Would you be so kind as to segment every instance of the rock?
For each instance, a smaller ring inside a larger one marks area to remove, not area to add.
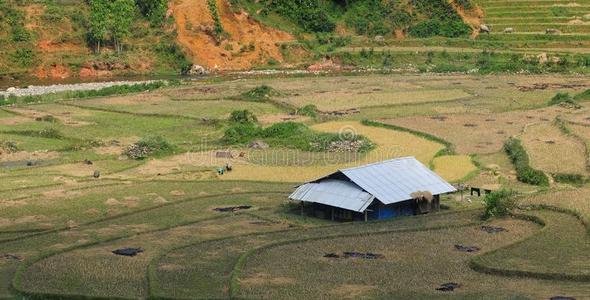
[[[85,159],[83,163],[87,165],[93,165],[93,162],[87,159]]]
[[[491,31],[491,30],[487,25],[483,24],[482,23],[479,27],[480,32],[484,33],[488,33],[488,35]]]
[[[95,178],[99,178],[101,175],[100,171],[96,170],[95,172],[94,170],[93,177]]]
[[[205,68],[202,66],[195,64],[194,64],[184,72],[185,75],[196,76],[201,76],[209,74],[209,71]]]
[[[504,33],[513,33],[514,31],[515,30],[511,27],[506,28],[504,29]]]
[[[259,140],[252,142],[249,146],[249,148],[254,149],[268,149],[269,147],[269,145],[263,141]]]
[[[563,33],[560,30],[552,28],[548,28],[547,30],[546,28],[546,34],[551,35],[558,35]]]
[[[16,87],[10,87],[5,91],[9,93],[14,92],[17,90]]]
[[[382,43],[385,42],[384,36],[380,35],[378,35],[374,37],[374,41],[378,43]]]
[[[561,58],[556,56],[552,56],[554,57],[551,57],[551,62],[555,64],[558,64],[562,62]]]

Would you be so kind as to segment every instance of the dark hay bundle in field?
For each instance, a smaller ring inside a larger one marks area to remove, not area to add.
[[[507,231],[506,229],[501,227],[485,226],[481,226],[481,230],[488,233],[498,233]]]
[[[456,245],[455,244],[455,249],[462,252],[472,253],[473,252],[477,252],[481,250],[479,247],[472,246]]]
[[[0,258],[2,258],[6,260],[18,260],[18,261],[22,260],[22,257],[18,256],[19,255],[9,254],[4,254],[0,256]]]
[[[343,252],[344,259],[345,258],[353,258],[372,259],[383,259],[384,257],[383,255],[379,254],[372,253],[368,252],[369,253],[351,252]]]
[[[123,249],[118,249],[111,252],[114,254],[124,256],[133,257],[145,251],[141,248],[121,248]]]
[[[343,254],[341,255],[334,253],[328,253],[323,256],[326,258],[352,258],[371,259],[381,259],[385,258],[384,255],[369,252],[365,253],[357,252],[343,252]]]
[[[246,210],[251,208],[253,206],[247,205],[241,205],[241,206],[223,207],[219,208],[215,208],[212,210],[219,212],[233,212],[241,210]]]
[[[458,288],[462,287],[461,286],[460,284],[452,282],[447,283],[441,284],[442,285],[438,288],[436,288],[436,290],[446,292],[451,292]]]

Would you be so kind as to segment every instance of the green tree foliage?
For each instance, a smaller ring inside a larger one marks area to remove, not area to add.
[[[424,37],[441,36],[453,38],[467,35],[471,32],[471,28],[466,24],[464,22],[452,6],[445,0],[424,0],[422,1],[415,1],[413,2],[416,9],[419,13],[426,17],[426,19],[412,26],[409,31],[410,35],[417,37]]]
[[[150,22],[152,26],[158,26],[162,25],[162,24],[165,19],[167,10],[168,0],[136,0],[136,3],[143,16],[145,16]]]
[[[510,214],[512,210],[516,207],[516,202],[514,192],[508,190],[502,189],[503,190],[494,191],[486,196],[484,199],[485,208],[484,213],[485,218],[493,217],[497,217],[506,216]]]
[[[101,43],[110,38],[119,53],[122,49],[122,41],[129,36],[131,26],[135,18],[135,11],[136,9],[134,0],[89,0],[90,8],[89,38],[96,46],[97,51],[100,52]]]
[[[358,34],[377,35],[385,35],[390,33],[395,29],[405,29],[411,24],[415,17],[408,12],[408,8],[397,1],[367,0],[361,1],[353,1],[347,2],[346,12],[344,16],[346,24],[354,29]]]
[[[315,0],[273,0],[271,1],[267,1],[267,6],[270,10],[274,11],[298,24],[300,26],[306,31],[311,32],[330,32],[334,30],[336,25],[328,13],[327,2]]]
[[[110,27],[110,31],[117,50],[119,53],[122,49],[122,41],[129,36],[130,32],[130,28],[133,22],[135,15],[135,4],[133,0],[113,0],[111,3],[111,22],[109,22]]]
[[[96,51],[100,53],[101,49],[101,44],[106,38],[108,31],[108,24],[109,20],[110,6],[108,1],[100,0],[90,0],[89,2],[90,8],[89,33],[89,38],[96,46]]]

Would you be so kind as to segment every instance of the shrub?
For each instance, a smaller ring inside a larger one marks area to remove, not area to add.
[[[363,35],[365,34],[370,35],[386,35],[392,31],[392,26],[386,23],[388,12],[389,11],[385,2],[380,0],[369,0],[367,1],[358,1],[351,4],[345,16],[345,21],[350,27],[354,28],[357,33]]]
[[[296,114],[304,116],[312,117],[313,118],[317,116],[318,112],[318,110],[316,106],[312,104],[309,104],[301,108],[296,111]]]
[[[574,99],[569,93],[558,93],[549,101],[548,105],[552,106],[554,105],[558,105],[569,106],[575,108],[581,108],[581,107]]]
[[[584,184],[586,182],[586,178],[583,175],[579,174],[568,174],[560,173],[558,174],[553,174],[553,177],[556,182],[563,183],[567,183],[580,186]]]
[[[136,0],[136,3],[139,8],[141,12],[150,22],[152,26],[158,26],[162,24],[166,16],[166,12],[168,8],[168,1],[164,0]]]
[[[272,88],[266,85],[262,85],[254,88],[241,94],[241,98],[244,100],[253,101],[263,101],[268,99],[272,96],[275,96],[279,94],[279,93]]]
[[[435,36],[442,36],[452,38],[459,37],[467,35],[471,32],[471,28],[460,20],[455,20],[451,21],[447,20],[443,21],[435,19],[429,19],[418,23],[410,28],[409,32],[411,36],[423,38]]]
[[[251,112],[247,110],[236,110],[231,113],[229,119],[231,122],[236,123],[246,124],[247,123],[256,123],[257,121],[257,117]]]
[[[581,101],[585,101],[590,100],[590,89],[586,90],[585,91],[574,96],[574,100]]]
[[[148,136],[143,138],[139,141],[129,147],[126,151],[126,153],[130,158],[139,160],[144,159],[150,155],[160,155],[173,152],[175,147],[169,143],[163,138],[160,136]]]
[[[5,152],[10,153],[14,153],[19,151],[19,149],[16,143],[12,141],[0,141],[0,150],[4,150]],[[1,152],[3,151],[0,151]]]
[[[274,0],[266,2],[269,9],[272,10],[296,23],[308,32],[332,32],[336,26],[329,16],[326,8],[324,2],[313,0]]]
[[[517,173],[517,177],[519,181],[530,184],[534,185],[545,186],[549,185],[549,180],[545,173],[539,170],[534,170],[530,165],[529,158],[520,140],[512,138],[505,143],[504,148],[509,157],[514,165]]]
[[[515,208],[517,203],[514,196],[514,192],[508,190],[502,189],[503,190],[494,191],[486,196],[483,201],[485,206],[484,215],[485,218],[506,216],[510,214],[513,209]]]
[[[17,48],[15,52],[11,55],[12,61],[22,67],[29,67],[33,65],[35,61],[36,55],[33,49],[32,49],[28,47],[23,47],[25,48]]]
[[[227,144],[244,144],[249,142],[261,135],[262,129],[256,124],[250,122],[246,123],[237,123],[233,125],[226,129],[223,136],[222,141]]]
[[[214,31],[215,37],[218,43],[220,41],[224,32],[224,29],[222,25],[217,6],[216,0],[208,0],[207,2],[209,10],[214,22]]]

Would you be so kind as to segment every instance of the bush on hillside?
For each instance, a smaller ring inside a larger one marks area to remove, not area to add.
[[[244,124],[249,123],[255,123],[258,121],[256,116],[251,112],[248,110],[236,110],[231,113],[229,119],[231,122],[236,123]]]
[[[426,38],[426,37],[441,36],[452,38],[464,36],[471,34],[471,28],[467,25],[461,21],[455,21],[457,20],[449,21],[447,20],[443,21],[435,19],[430,19],[418,23],[409,29],[409,34],[415,37]]]
[[[262,85],[254,88],[241,94],[241,98],[245,100],[252,101],[263,101],[268,99],[271,97],[280,94],[271,87],[266,85]]]
[[[534,170],[530,165],[529,158],[520,140],[512,138],[505,143],[504,148],[509,157],[514,165],[517,173],[517,179],[522,182],[534,185],[545,186],[549,186],[549,180],[545,173],[539,170]]]
[[[317,116],[318,114],[318,110],[316,106],[312,104],[309,104],[297,110],[296,114],[304,116],[312,117],[313,118]]]
[[[491,193],[486,195],[484,199],[485,210],[484,211],[484,217],[488,218],[493,217],[497,217],[506,216],[510,214],[512,210],[516,207],[517,202],[516,201],[514,192],[509,190],[501,189],[503,190],[494,191]]]
[[[125,154],[132,159],[140,160],[144,159],[151,155],[160,155],[173,152],[175,148],[172,144],[168,143],[165,139],[160,136],[148,136],[143,138],[139,141],[133,144],[127,148]]]
[[[336,26],[329,16],[327,7],[324,2],[313,0],[274,0],[272,1],[267,1],[267,6],[270,10],[274,11],[296,23],[306,31],[311,32],[330,32],[334,30]]]

